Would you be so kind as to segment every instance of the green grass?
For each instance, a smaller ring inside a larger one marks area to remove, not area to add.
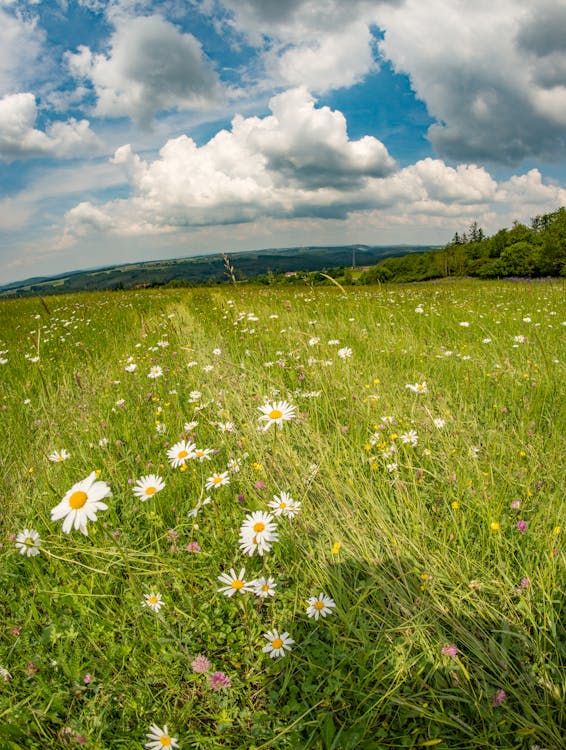
[[[372,750],[431,747],[559,750],[564,734],[564,505],[566,304],[563,283],[452,283],[361,290],[334,287],[151,290],[4,301],[0,310],[0,417],[3,428],[1,510],[0,665],[11,675],[0,683],[0,747],[4,750],[87,746],[94,750],[143,747],[150,724],[167,725],[181,748]],[[73,485],[97,470],[113,492],[85,537],[76,529],[65,535],[49,514]],[[262,510],[283,490],[302,504],[296,518],[278,518],[279,540],[266,555],[245,557],[238,547],[239,528],[247,513]],[[246,580],[271,575],[277,583],[275,596],[264,601],[252,593],[223,597],[217,577],[245,566]],[[199,423],[192,435],[198,446],[216,449],[210,461],[189,461],[184,471],[170,467],[166,449],[187,435],[182,426],[195,418]],[[267,400],[286,400],[297,407],[296,419],[261,432],[259,407]],[[262,652],[265,632],[287,631],[296,644],[282,659],[271,659]],[[132,492],[132,482],[153,472],[163,477],[167,487],[143,504]],[[190,664],[200,654],[230,678],[230,687],[216,690]],[[41,554],[29,558],[17,552],[14,536],[26,527],[41,534]],[[336,610],[318,622],[306,616],[307,599],[322,592],[334,599]],[[205,480],[235,458],[242,462],[227,486],[205,491]],[[150,592],[160,593],[165,604],[157,614],[140,604]],[[49,453],[65,448],[71,459],[51,463]],[[192,519],[188,512],[209,494],[213,499]],[[146,378],[154,364],[163,367],[163,377]],[[425,382],[427,392],[415,393],[405,386]],[[234,431],[221,433],[217,423],[231,421]],[[341,347],[351,347],[352,357],[338,357]],[[446,645],[456,646],[456,656],[442,654]],[[414,429],[417,445],[402,441]],[[139,368],[125,372],[130,356]],[[186,551],[196,541],[201,552]]]

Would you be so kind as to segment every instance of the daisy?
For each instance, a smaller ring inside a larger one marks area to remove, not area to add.
[[[194,450],[194,458],[199,460],[199,462],[203,462],[205,460],[211,460],[211,456],[213,453],[213,449],[208,448],[204,449],[199,449],[195,447]]]
[[[50,461],[55,462],[62,462],[72,457],[64,448],[59,451],[53,451],[48,457]]]
[[[182,440],[167,450],[167,455],[173,468],[177,468],[185,464],[187,460],[194,458],[194,444],[189,440]]]
[[[268,503],[269,508],[272,509],[274,515],[278,517],[282,515],[291,518],[297,515],[300,508],[301,503],[295,500],[286,492],[281,492],[280,496],[274,495],[274,499]]]
[[[308,599],[308,606],[306,610],[308,617],[313,617],[317,621],[321,615],[324,619],[327,615],[332,613],[332,609],[336,607],[336,605],[332,598],[325,595],[321,592],[318,597],[312,597]]]
[[[445,427],[446,423],[444,419],[442,418],[435,418],[433,421],[434,425],[439,429],[441,429]]]
[[[235,430],[235,426],[233,422],[228,421],[224,423],[220,422],[217,423],[217,426],[220,431],[226,433],[233,433]]]
[[[284,656],[286,650],[291,651],[291,644],[295,643],[293,639],[289,638],[289,634],[286,632],[279,634],[277,630],[265,632],[264,637],[269,643],[263,647],[262,651],[269,654],[271,658],[275,658],[279,656]]]
[[[278,541],[277,525],[272,514],[261,511],[257,511],[247,515],[240,528],[239,546],[244,553],[251,557],[256,550],[260,556],[271,550],[271,542]]]
[[[207,478],[205,486],[206,489],[217,488],[221,486],[226,485],[230,483],[230,478],[227,470],[225,472],[213,474],[211,477]]]
[[[284,421],[288,421],[294,419],[296,407],[290,404],[286,401],[281,401],[277,402],[267,402],[258,409],[263,413],[259,420],[267,423],[261,428],[265,431],[273,424],[277,424],[281,429]]]
[[[177,748],[179,747],[177,739],[170,736],[166,724],[162,729],[155,724],[150,725],[150,732],[145,735],[149,741],[143,746],[149,750],[163,750],[163,748]]]
[[[142,606],[146,607],[157,613],[164,605],[161,594],[153,592],[149,594],[144,594],[144,598],[141,602]]]
[[[29,557],[40,554],[40,550],[41,540],[38,532],[32,529],[25,528],[16,535],[16,547],[22,555]]]
[[[143,501],[147,500],[156,493],[164,489],[165,483],[161,477],[155,474],[151,474],[142,477],[138,480],[133,488],[133,493]]]
[[[344,347],[339,349],[337,353],[339,357],[343,359],[350,358],[352,355],[352,349],[349,347]]]
[[[275,596],[275,588],[277,585],[272,577],[267,578],[261,577],[251,582],[254,588],[253,589],[253,593],[257,596],[261,598],[266,598],[269,596]]]
[[[408,384],[407,383],[405,387],[416,393],[424,393],[428,392],[428,389],[426,381],[422,383]]]
[[[409,444],[416,447],[418,440],[418,436],[416,430],[409,430],[409,431],[400,435],[401,442],[405,444]]]
[[[124,370],[127,372],[134,372],[137,368],[137,364],[136,364],[132,362],[124,367]]]
[[[183,429],[188,432],[192,432],[198,425],[198,421],[191,421],[185,423]]]
[[[188,512],[188,517],[191,518],[196,518],[196,517],[203,506],[211,503],[211,497],[206,497],[203,501],[199,500],[195,508]]]
[[[100,500],[113,496],[108,484],[101,481],[96,481],[97,473],[93,471],[88,477],[75,484],[65,495],[60,503],[51,510],[51,520],[56,521],[64,518],[62,529],[64,533],[69,533],[73,527],[88,536],[87,520],[97,521],[96,513],[100,510],[107,510],[108,506]]]
[[[228,573],[224,573],[220,576],[218,576],[218,581],[226,585],[224,585],[217,590],[228,597],[232,597],[238,591],[242,594],[253,590],[253,582],[244,582],[245,568],[241,569],[237,576],[233,568],[232,567]]]
[[[153,366],[147,376],[147,377],[151,379],[155,379],[162,376],[163,375],[163,371],[161,367],[157,365]]]

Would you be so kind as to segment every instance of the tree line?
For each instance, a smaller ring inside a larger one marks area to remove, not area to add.
[[[534,217],[529,226],[515,221],[511,228],[503,228],[491,236],[487,236],[475,220],[463,234],[456,233],[452,239],[444,248],[385,260],[361,274],[359,283],[420,281],[434,278],[471,276],[484,279],[511,277],[525,277],[566,276],[566,207],[561,207],[557,211]]]

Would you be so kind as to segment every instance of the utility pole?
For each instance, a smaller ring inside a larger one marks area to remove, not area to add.
[[[355,247],[352,247],[352,269],[355,269]]]

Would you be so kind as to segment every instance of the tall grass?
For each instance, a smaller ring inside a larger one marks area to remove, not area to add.
[[[1,557],[0,747],[10,750],[85,746],[94,750],[143,747],[151,725],[166,726],[182,748],[360,748],[370,750],[425,747],[559,750],[564,736],[564,505],[566,305],[563,285],[457,282],[363,290],[352,288],[228,288],[140,291],[9,301],[0,304],[0,417],[2,421]],[[73,485],[96,470],[113,492],[85,537],[75,529],[67,536],[49,514]],[[278,518],[279,539],[265,556],[244,557],[237,544],[245,514],[262,509],[284,490],[302,505],[296,518]],[[218,575],[246,567],[246,580],[272,575],[277,584],[274,597],[219,594]],[[210,461],[189,461],[183,469],[170,467],[166,449],[186,437],[215,451]],[[259,408],[267,399],[296,405],[295,419],[262,431]],[[136,480],[153,472],[163,478],[167,487],[144,503],[131,491]],[[283,658],[271,659],[261,650],[273,628],[296,641]],[[335,611],[317,621],[306,616],[307,600],[321,592],[335,600]],[[25,528],[38,530],[42,541],[38,556],[19,555],[15,536]],[[227,470],[230,459],[240,461],[240,470],[229,469],[230,484],[205,491],[206,478]],[[141,605],[148,593],[161,593],[164,604],[159,613]],[[202,674],[191,667],[196,656],[205,656],[211,666]],[[64,448],[72,458],[54,463],[48,455]],[[220,671],[230,680],[223,688],[210,678]],[[160,378],[146,377],[154,365],[163,368]],[[209,496],[195,518],[188,513]]]

